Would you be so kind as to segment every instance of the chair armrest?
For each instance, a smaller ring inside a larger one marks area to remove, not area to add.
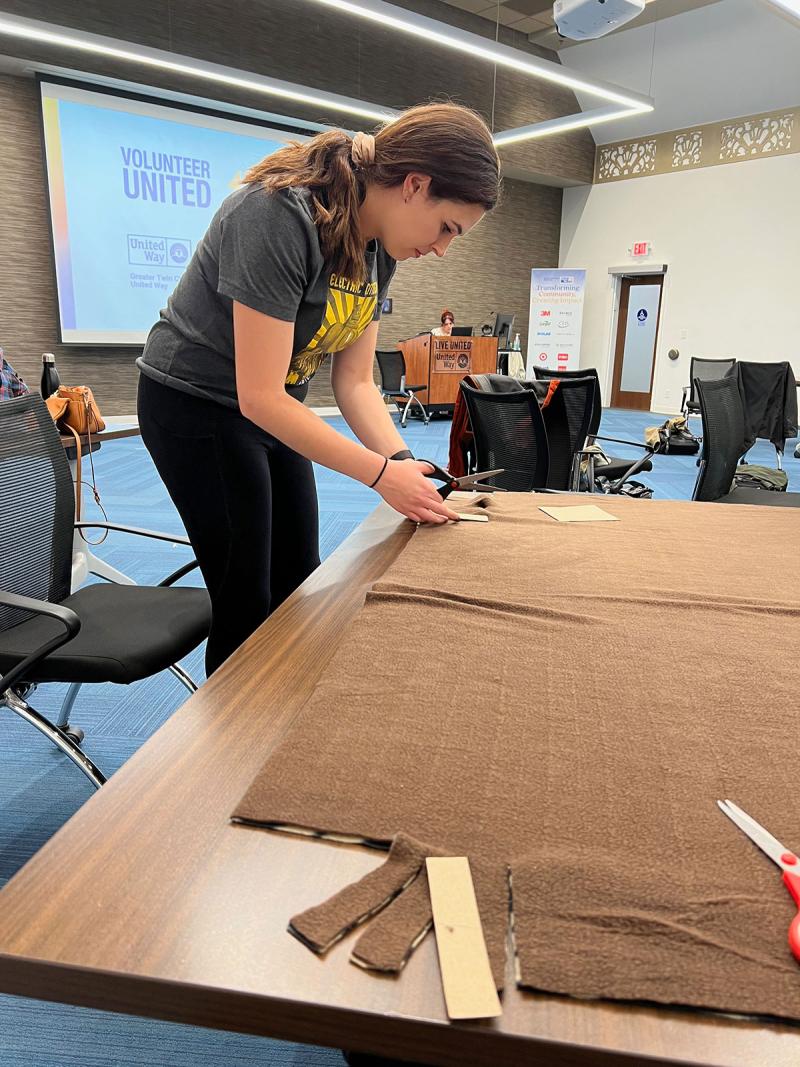
[[[159,587],[167,587],[172,585],[183,576],[199,566],[198,561],[195,559],[176,570],[160,582],[158,584]]]
[[[6,692],[18,681],[24,679],[26,672],[35,664],[76,636],[81,626],[80,617],[72,610],[53,603],[0,590],[0,604],[10,607],[25,610],[35,614],[47,616],[56,620],[64,627],[64,633],[53,638],[43,644],[34,652],[23,659],[0,679],[1,691]]]
[[[85,528],[99,528],[147,537],[179,545],[192,546],[188,538],[140,528],[129,527],[117,524],[105,522],[78,522],[74,524],[74,528],[79,530]],[[173,572],[160,582],[158,586],[170,586],[190,571],[198,566],[196,558]]]
[[[620,439],[598,435],[589,435],[586,440],[593,441],[600,440],[613,442],[640,448],[644,450],[651,455],[655,454],[655,449],[646,443],[642,442],[636,442],[624,439]]]
[[[81,522],[74,523],[75,530],[97,528],[143,536],[182,545],[190,546],[190,541],[186,537],[138,528],[130,527],[108,522]]]
[[[616,481],[611,483],[608,490],[609,494],[618,494],[627,480],[638,473],[650,456],[656,454],[656,450],[651,446],[645,443],[594,435],[590,435],[587,439],[593,441],[597,440],[610,441],[614,443],[619,443],[642,449],[644,453],[638,460],[634,461],[624,475]],[[575,455],[595,455],[591,450],[584,449],[578,451]],[[598,472],[595,467],[593,475],[602,474],[602,469]]]

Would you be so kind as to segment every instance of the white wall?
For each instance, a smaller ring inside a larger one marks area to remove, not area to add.
[[[690,355],[768,361],[789,360],[800,380],[800,154],[712,167],[686,173],[661,175],[564,190],[560,254],[560,266],[588,269],[580,365],[598,367],[605,403],[610,402],[610,366],[612,359],[613,280],[607,269],[630,263],[632,274],[637,268],[626,252],[635,240],[652,242],[651,262],[667,263],[655,364],[652,411],[673,412],[679,407],[682,386],[688,383]],[[673,347],[681,351],[678,361],[668,360],[667,351]]]

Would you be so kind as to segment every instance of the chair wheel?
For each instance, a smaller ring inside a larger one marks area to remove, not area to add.
[[[77,727],[67,726],[63,732],[73,741],[80,746],[84,739],[85,735],[83,730]]]

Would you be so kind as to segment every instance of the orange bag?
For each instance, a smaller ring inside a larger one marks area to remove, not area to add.
[[[82,462],[82,452],[81,437],[87,437],[89,445],[89,456],[92,478],[92,490],[95,501],[105,517],[96,483],[92,455],[92,434],[103,431],[106,426],[90,387],[83,386],[73,387],[59,386],[58,391],[46,400],[46,405],[57,427],[62,434],[70,434],[74,437],[76,450],[75,511],[76,521],[81,521],[82,507],[82,480],[81,476]],[[106,531],[100,541],[105,540]],[[82,530],[80,535],[86,540]]]

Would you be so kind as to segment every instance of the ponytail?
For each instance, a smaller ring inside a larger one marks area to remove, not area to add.
[[[401,185],[410,172],[431,176],[429,196],[480,205],[488,211],[496,205],[500,192],[499,161],[489,128],[478,114],[459,105],[441,103],[412,107],[378,130],[374,138],[358,133],[353,140],[343,131],[324,132],[303,143],[293,142],[251,167],[244,176],[245,183],[259,182],[267,189],[276,190],[299,186],[309,188],[323,256],[332,264],[334,272],[359,284],[365,280],[364,242],[359,221],[359,209],[369,183],[390,187]]]
[[[268,190],[278,190],[296,186],[307,186],[311,192],[315,221],[319,231],[321,249],[326,260],[332,262],[334,272],[359,284],[365,279],[364,243],[361,233],[358,209],[363,198],[364,185],[357,175],[351,159],[352,140],[343,131],[332,131],[317,135],[306,143],[293,142],[251,167],[244,176],[245,183],[259,182]]]

